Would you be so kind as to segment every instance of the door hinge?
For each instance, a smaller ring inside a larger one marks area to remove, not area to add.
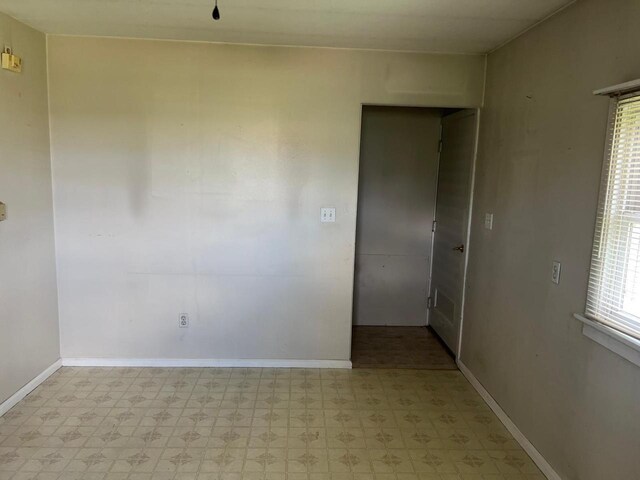
[[[435,219],[432,223],[432,232],[434,232],[435,234],[437,227],[437,222]]]
[[[441,153],[442,151],[443,145],[443,141],[441,140],[439,140],[438,148],[438,152]]]
[[[433,305],[433,299],[430,295],[427,300],[427,307],[428,309],[432,309]]]

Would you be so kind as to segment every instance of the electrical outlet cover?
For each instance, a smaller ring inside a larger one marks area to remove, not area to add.
[[[552,282],[556,284],[560,284],[561,267],[561,263],[557,261],[553,261],[552,276]]]
[[[336,209],[333,207],[325,207],[321,208],[321,222],[324,223],[334,223],[336,220]]]
[[[189,318],[188,314],[184,313],[180,313],[182,314],[179,314],[179,327],[182,328],[188,328],[189,324]]]
[[[493,214],[491,213],[486,213],[485,216],[485,221],[484,223],[485,229],[490,230],[494,229],[493,228]]]

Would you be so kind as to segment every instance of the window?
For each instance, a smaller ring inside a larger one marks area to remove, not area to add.
[[[640,91],[623,94],[616,92],[612,93],[611,110],[607,135],[607,148],[604,166],[589,280],[586,315],[591,319],[604,324],[636,339],[640,339]]]

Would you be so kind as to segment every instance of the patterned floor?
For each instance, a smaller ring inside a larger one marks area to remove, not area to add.
[[[352,345],[352,363],[355,368],[409,368],[432,369],[457,369],[454,359],[431,330],[425,327],[395,327],[373,326],[357,326],[353,328]]]
[[[543,476],[459,372],[419,370],[368,370],[100,368],[63,368],[0,419],[0,479],[129,480],[461,480],[543,480]]]

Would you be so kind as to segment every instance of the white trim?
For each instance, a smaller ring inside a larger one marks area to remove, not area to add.
[[[187,359],[155,358],[62,358],[62,366],[99,367],[188,367],[261,368],[318,368],[351,369],[352,363],[348,360],[302,360],[280,359]]]
[[[476,127],[470,183],[468,205],[468,214],[465,239],[466,248],[464,262],[462,285],[462,291],[460,311],[460,320],[458,332],[456,360],[461,359],[462,347],[462,342],[464,319],[464,311],[466,299],[467,276],[471,244],[471,233],[473,218],[473,212],[477,163],[479,148],[480,133],[481,109],[477,108],[475,112]]]
[[[595,95],[612,96],[620,94],[628,93],[635,90],[640,90],[640,79],[636,79],[631,81],[608,87],[596,90],[592,93]]]
[[[634,364],[640,367],[640,341],[600,322],[594,321],[580,314],[575,313],[573,317],[583,323],[583,334],[594,341]]]
[[[469,369],[458,359],[458,367],[463,374],[499,419],[514,438],[531,458],[548,480],[561,480],[560,476],[545,459],[542,455],[518,428],[515,424],[502,409],[496,401],[482,385]]]
[[[2,403],[0,405],[0,417],[8,411],[24,398],[49,377],[62,366],[62,361],[60,358],[25,385],[14,394]]]

